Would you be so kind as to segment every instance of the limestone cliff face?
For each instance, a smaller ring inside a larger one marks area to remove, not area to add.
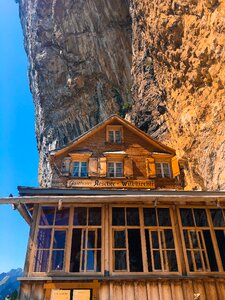
[[[20,0],[20,14],[25,37],[25,44],[30,64],[29,72],[31,88],[36,109],[36,129],[40,158],[40,185],[47,186],[51,175],[47,159],[49,150],[66,144],[78,135],[113,113],[125,113],[131,101],[130,92],[132,86],[132,106],[127,117],[142,129],[176,149],[179,157],[184,159],[187,189],[225,189],[225,170],[224,166],[225,152],[225,88],[225,0],[177,0],[173,1],[155,0],[28,0]]]
[[[176,149],[179,157],[186,159],[185,168],[187,189],[225,189],[225,57],[225,1],[209,0],[178,0],[172,1],[156,0],[152,1],[146,0],[133,0],[131,10],[133,25],[133,95],[134,103],[132,108],[131,119],[141,128],[147,131],[155,137]]]
[[[130,100],[131,76],[131,21],[129,11],[129,2],[124,0],[33,0],[20,0],[20,15],[25,38],[25,46],[29,60],[29,73],[31,90],[33,94],[36,111],[36,132],[40,156],[39,175],[39,181],[42,186],[47,186],[51,175],[47,158],[49,149],[61,147],[76,137],[113,113],[122,111]]]

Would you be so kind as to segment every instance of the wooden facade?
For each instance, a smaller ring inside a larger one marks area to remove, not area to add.
[[[45,300],[126,300],[158,300],[225,299],[225,192],[182,192],[181,175],[182,171],[174,150],[156,141],[126,121],[117,116],[112,117],[80,137],[68,146],[51,153],[50,159],[53,174],[51,188],[33,188],[19,187],[20,196],[18,200],[23,209],[23,215],[28,221],[31,217],[31,227],[24,276],[21,280],[20,300],[30,299]]]

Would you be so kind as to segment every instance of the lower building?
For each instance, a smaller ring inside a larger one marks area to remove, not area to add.
[[[109,299],[122,300],[174,299],[178,300],[197,299],[225,299],[225,192],[144,191],[55,189],[40,189],[19,187],[20,196],[18,200],[23,207],[23,215],[31,216],[30,222],[31,226],[24,277],[20,278],[21,283],[20,300],[30,299],[45,300],[92,300],[96,299],[103,300]]]

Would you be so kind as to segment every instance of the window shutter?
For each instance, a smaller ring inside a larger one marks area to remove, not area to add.
[[[180,174],[180,170],[178,162],[177,156],[175,156],[171,159],[172,169],[173,177],[179,176]]]
[[[147,158],[146,161],[147,177],[150,178],[155,178],[156,176],[156,169],[155,162],[154,158]]]
[[[94,177],[98,176],[98,159],[96,158],[89,158],[88,171],[88,176]]]
[[[66,157],[63,159],[62,166],[62,174],[65,176],[69,176],[70,171],[70,167],[71,159],[72,158]]]
[[[100,169],[99,173],[100,177],[106,177],[107,171],[106,163],[106,159],[107,158],[103,157],[99,159],[99,165]]]
[[[131,178],[133,175],[133,163],[132,159],[128,158],[124,158],[124,176],[127,177]]]

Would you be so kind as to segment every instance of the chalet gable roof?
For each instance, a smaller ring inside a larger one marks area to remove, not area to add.
[[[56,149],[56,150],[51,152],[50,154],[54,156],[59,156],[68,151],[73,150],[74,147],[82,142],[86,139],[94,134],[98,131],[111,124],[115,121],[116,121],[121,125],[127,128],[140,137],[148,142],[152,145],[167,153],[176,155],[175,154],[175,150],[171,148],[152,138],[151,136],[144,132],[128,121],[124,119],[117,115],[113,115],[108,118],[102,122],[98,124],[72,141],[69,145],[60,149]]]

